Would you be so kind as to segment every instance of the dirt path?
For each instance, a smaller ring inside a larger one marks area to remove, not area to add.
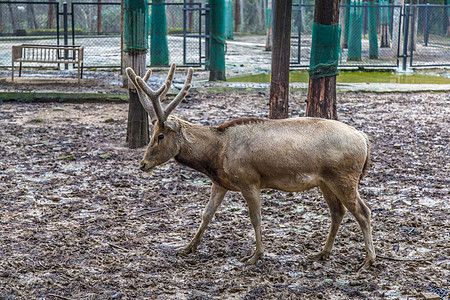
[[[197,253],[184,257],[178,257],[173,249],[188,242],[199,224],[201,212],[208,198],[209,180],[198,173],[172,162],[158,168],[150,174],[139,172],[138,165],[144,149],[131,150],[123,146],[126,132],[127,104],[0,103],[0,299],[140,299],[144,298],[181,299],[420,299],[423,292],[435,292],[445,299],[450,297],[450,279],[449,163],[449,93],[384,94],[346,93],[338,95],[339,119],[365,132],[371,137],[373,166],[359,191],[372,210],[374,238],[379,257],[374,267],[360,278],[355,277],[355,270],[364,259],[362,235],[353,217],[347,214],[340,229],[331,259],[324,262],[310,261],[307,256],[320,249],[325,241],[330,220],[325,203],[317,190],[292,194],[269,190],[263,193],[263,238],[266,248],[265,258],[256,266],[245,266],[238,261],[253,250],[254,244],[253,232],[243,198],[238,193],[229,193],[205,234]],[[216,125],[233,118],[249,116],[267,117],[269,95],[241,93],[195,93],[175,111],[177,115],[197,124]],[[291,94],[291,115],[303,115],[305,94]]]

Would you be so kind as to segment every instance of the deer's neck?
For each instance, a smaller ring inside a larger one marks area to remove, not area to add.
[[[179,162],[200,172],[206,175],[214,181],[218,183],[220,182],[220,175],[222,167],[222,161],[220,157],[223,152],[223,144],[216,131],[210,127],[199,126],[184,121],[181,125],[181,146],[180,153],[174,158]]]

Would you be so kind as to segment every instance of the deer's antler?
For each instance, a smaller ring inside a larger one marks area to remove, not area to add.
[[[172,64],[168,75],[166,79],[166,83],[162,87],[156,91],[152,90],[148,85],[145,80],[138,76],[135,77],[136,84],[146,95],[145,99],[150,98],[160,126],[164,126],[164,123],[167,119],[170,114],[182,100],[186,95],[191,87],[191,83],[193,74],[193,69],[189,68],[185,83],[183,87],[175,98],[168,105],[164,111],[162,108],[160,99],[166,95],[168,91],[173,80],[173,76],[176,68],[174,63]]]
[[[138,96],[143,107],[147,112],[150,116],[151,122],[155,121],[156,117],[154,109],[152,104],[148,97],[143,91],[141,87],[136,83],[136,78],[139,76],[137,76],[132,68],[128,67],[126,70],[127,75],[131,83],[132,83],[136,90],[138,94]],[[148,70],[145,75],[143,79],[146,82],[148,82],[152,72],[151,70]]]

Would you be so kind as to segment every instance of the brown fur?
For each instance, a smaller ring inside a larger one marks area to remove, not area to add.
[[[269,119],[265,119],[252,117],[250,118],[241,118],[229,121],[222,124],[214,128],[220,132],[222,132],[232,127],[240,125],[256,124],[259,123],[271,121]]]
[[[360,225],[364,238],[366,253],[366,259],[361,269],[368,269],[375,260],[370,221],[370,209],[363,203],[358,192],[358,183],[368,170],[370,160],[368,139],[366,135],[352,127],[337,121],[315,118],[299,118],[276,120],[270,120],[255,118],[244,118],[231,121],[216,127],[206,127],[192,124],[175,117],[167,117],[187,92],[193,74],[190,70],[183,91],[170,103],[170,109],[162,111],[159,98],[164,89],[160,88],[157,92],[150,89],[143,80],[136,77],[137,85],[142,88],[140,101],[147,101],[145,107],[149,107],[148,98],[152,101],[158,121],[153,130],[151,139],[141,163],[141,170],[148,171],[172,158],[183,164],[203,173],[211,179],[213,183],[209,200],[202,215],[202,221],[193,239],[180,251],[186,254],[195,251],[206,228],[229,190],[241,192],[248,206],[250,219],[255,232],[256,248],[253,254],[245,260],[254,264],[263,257],[262,226],[260,189],[276,189],[288,192],[297,192],[319,186],[330,210],[331,220],[330,230],[325,245],[315,258],[324,259],[330,255],[338,229],[346,211],[350,211]],[[173,74],[173,67],[168,75]],[[147,96],[141,97],[144,92]]]

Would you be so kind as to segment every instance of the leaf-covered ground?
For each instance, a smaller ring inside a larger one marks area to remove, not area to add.
[[[318,190],[299,193],[285,193],[269,190],[263,192],[263,239],[266,249],[265,258],[254,267],[239,263],[254,248],[254,236],[243,197],[237,193],[229,193],[207,230],[197,252],[186,257],[178,257],[174,249],[187,243],[200,223],[202,210],[208,199],[210,183],[203,175],[171,161],[150,173],[141,173],[137,167],[145,149],[131,150],[124,146],[128,104],[1,103],[0,111],[0,299],[282,299],[420,299],[425,292],[433,292],[445,299],[450,297],[449,145],[450,93],[418,93],[390,94],[344,93],[338,95],[340,120],[366,132],[372,141],[372,168],[360,187],[360,193],[372,210],[374,240],[378,258],[372,269],[358,278],[354,274],[365,255],[361,231],[353,217],[347,214],[339,231],[332,257],[322,263],[306,258],[324,245],[330,221],[328,209]],[[213,93],[192,93],[187,103],[182,103],[174,114],[197,124],[216,125],[233,118],[250,116],[267,117],[269,95],[241,92]],[[305,94],[290,94],[291,116],[304,115]]]

